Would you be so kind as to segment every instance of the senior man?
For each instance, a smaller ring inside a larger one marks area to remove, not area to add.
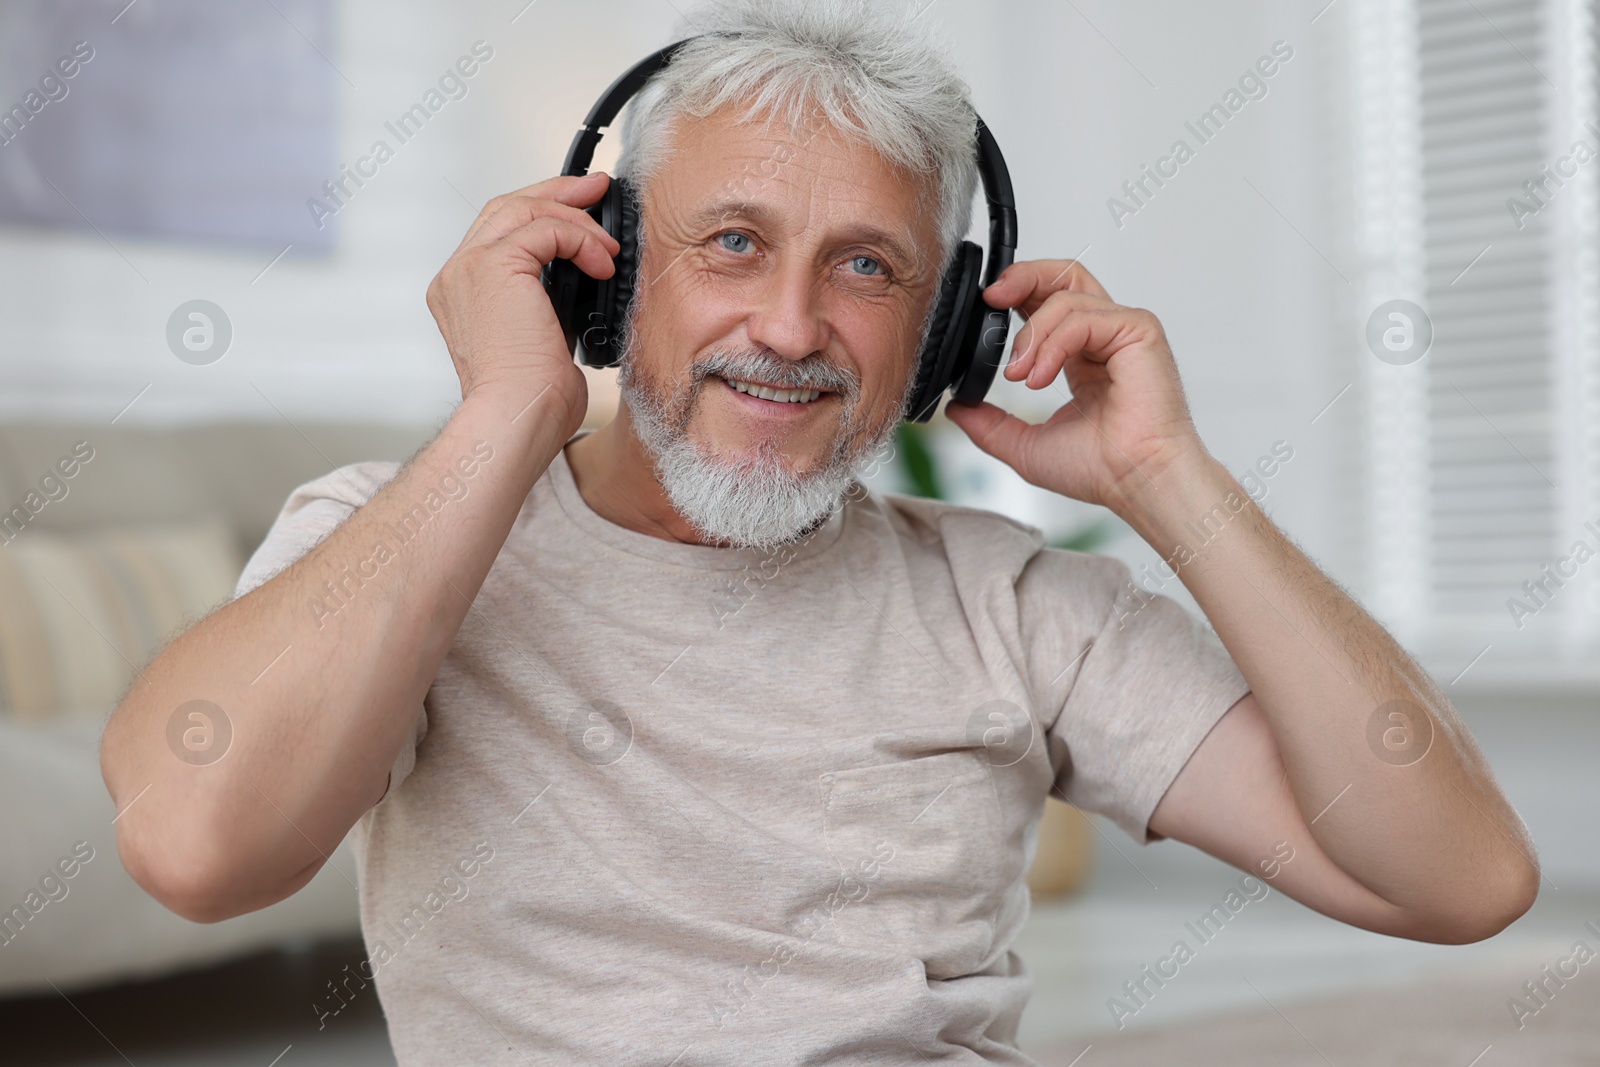
[[[900,421],[942,263],[970,217],[973,118],[963,85],[908,11],[883,2],[737,3],[700,10],[691,29],[733,34],[687,45],[630,110],[620,167],[640,188],[644,243],[615,419],[580,435],[587,391],[539,277],[556,257],[608,278],[619,246],[585,211],[607,188],[606,175],[553,178],[489,202],[427,293],[462,384],[462,401],[435,439],[406,463],[357,463],[296,489],[229,602],[163,650],[108,723],[102,754],[124,864],[175,913],[208,923],[270,905],[301,888],[354,826],[369,960],[400,1063],[1031,1063],[1014,1043],[1031,976],[1010,946],[1028,911],[1025,875],[1048,793],[1109,816],[1141,842],[1168,836],[1198,846],[1342,922],[1411,939],[1458,943],[1490,936],[1531,906],[1538,874],[1528,838],[1445,696],[1389,636],[1278,532],[1196,437],[1162,328],[1150,312],[1118,306],[1082,264],[1054,259],[1014,264],[983,297],[1026,318],[1005,375],[1040,390],[1064,374],[1074,398],[1043,425],[1028,425],[987,403],[946,412],[975,442],[1038,486],[1111,508],[1178,569],[1216,634],[1168,598],[1136,595],[1120,561],[1043,547],[1038,530],[980,510],[864,491],[856,479]],[[232,725],[227,751],[200,759],[168,739],[199,706]],[[1405,760],[1368,740],[1410,730]],[[1188,524],[1216,519],[1216,535],[1193,545]]]

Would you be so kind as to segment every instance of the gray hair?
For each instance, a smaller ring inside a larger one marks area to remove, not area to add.
[[[690,42],[629,102],[622,123],[622,152],[615,171],[641,193],[671,150],[674,122],[682,117],[703,117],[728,104],[743,107],[739,121],[753,121],[759,116],[786,123],[792,136],[799,138],[820,118],[834,130],[860,138],[883,158],[915,174],[935,177],[938,222],[940,269],[969,230],[978,177],[975,149],[975,118],[967,86],[918,16],[898,0],[712,0],[679,23],[679,36],[719,34]]]

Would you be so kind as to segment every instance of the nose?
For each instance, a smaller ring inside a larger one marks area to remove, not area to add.
[[[784,358],[797,361],[826,349],[831,334],[819,302],[819,286],[805,263],[791,259],[774,267],[767,275],[764,287],[746,321],[746,331],[751,341],[765,347]]]

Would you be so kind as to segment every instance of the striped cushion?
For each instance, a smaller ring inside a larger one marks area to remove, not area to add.
[[[66,535],[31,528],[0,544],[0,713],[24,719],[43,719],[62,711],[94,710],[107,714],[155,652],[195,620],[229,600],[242,563],[231,529],[219,519],[178,524],[103,528],[91,533]]]

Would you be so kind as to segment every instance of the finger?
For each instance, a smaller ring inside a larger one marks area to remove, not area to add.
[[[495,243],[539,218],[558,218],[577,226],[592,235],[612,257],[620,251],[620,243],[583,209],[552,201],[527,198],[514,198],[504,204],[496,214],[488,219],[478,232],[478,237],[468,243],[467,248]]]
[[[1014,381],[1022,379],[1031,368],[1039,343],[1049,337],[1062,320],[1074,310],[1107,309],[1118,307],[1108,299],[1085,293],[1061,291],[1052,294],[1032,315],[1022,315],[1025,321],[1013,344],[1011,356],[1003,371],[1006,378]]]
[[[475,244],[489,220],[495,217],[509,204],[520,201],[552,201],[578,208],[588,207],[598,202],[610,184],[610,176],[604,172],[599,171],[583,176],[557,176],[492,198],[479,213],[465,235],[458,250]],[[524,219],[515,225],[520,226],[528,220]]]
[[[514,197],[505,201],[496,213],[485,220],[474,243],[488,243],[504,237],[507,233],[543,216],[563,217],[591,231],[606,245],[614,250],[620,250],[620,243],[583,207],[565,204],[555,200],[526,197]]]
[[[1143,338],[1143,323],[1136,310],[1117,307],[1108,309],[1082,308],[1074,309],[1037,346],[1031,357],[1025,377],[1029,388],[1042,389],[1053,382],[1068,359],[1078,356],[1106,366],[1118,350]],[[1007,377],[1015,381],[1019,375],[1008,373]]]
[[[495,199],[499,206],[494,213],[481,218],[463,241],[462,247],[467,248],[501,239],[508,233],[543,215],[563,216],[592,231],[614,254],[620,250],[620,244],[580,205],[569,205],[558,200],[514,195]]]
[[[1109,300],[1109,294],[1097,279],[1078,260],[1035,260],[1014,263],[1004,271],[994,284],[984,290],[984,299],[993,307],[1016,307],[1031,315],[1053,292],[1064,291],[1083,292]]]
[[[974,405],[948,403],[944,408],[946,417],[964,431],[979,449],[1012,467],[1026,479],[1028,475],[1020,466],[1024,452],[1026,436],[1034,427],[986,400]]]
[[[515,249],[524,260],[521,271],[538,275],[544,266],[556,258],[568,259],[591,277],[602,279],[611,277],[616,271],[611,251],[598,240],[593,230],[567,218],[547,213],[507,233],[502,238],[481,246],[481,254],[492,255],[502,243]]]

